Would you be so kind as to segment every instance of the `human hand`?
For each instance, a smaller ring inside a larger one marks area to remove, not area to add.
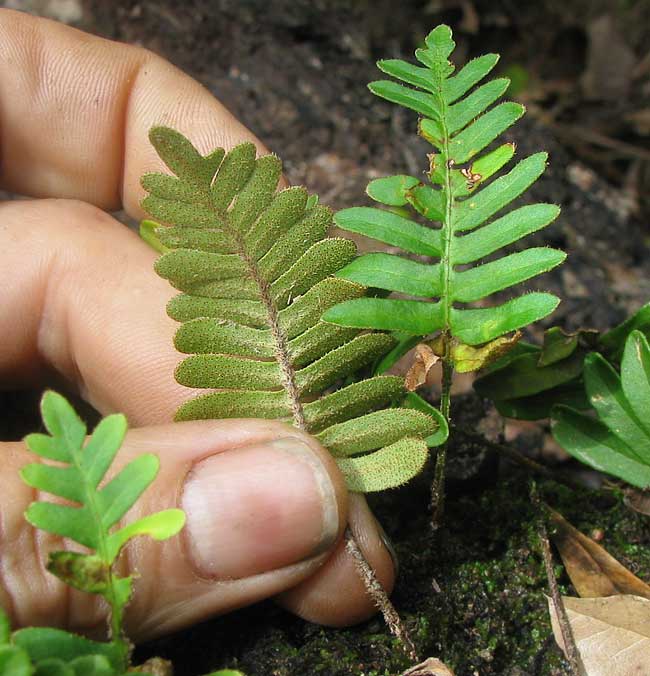
[[[393,587],[393,564],[378,527],[362,498],[347,495],[344,482],[329,454],[313,438],[274,421],[235,420],[168,423],[178,405],[196,393],[175,383],[172,372],[179,359],[171,341],[177,325],[165,315],[165,306],[174,291],[152,271],[155,254],[134,234],[106,212],[122,208],[134,218],[142,218],[140,175],[162,168],[146,137],[152,124],[167,124],[188,135],[202,152],[252,139],[263,153],[266,149],[200,85],[149,51],[99,39],[59,24],[0,9],[0,184],[7,190],[41,199],[0,204],[0,263],[5,271],[0,292],[1,378],[5,385],[39,385],[54,377],[65,381],[103,414],[124,411],[133,427],[119,455],[122,464],[142,452],[157,452],[162,463],[159,477],[128,518],[178,505],[187,511],[188,523],[182,535],[162,544],[143,540],[131,546],[121,565],[141,574],[127,616],[127,629],[135,640],[150,638],[270,596],[303,618],[323,624],[347,625],[368,617],[374,611],[341,539],[349,515],[363,551],[387,589]],[[4,463],[0,479],[0,601],[16,625],[54,625],[87,632],[102,624],[105,609],[96,598],[67,588],[43,568],[48,550],[62,547],[53,537],[33,530],[22,516],[34,493],[20,482],[18,470],[33,459],[21,443],[4,443],[0,449]]]

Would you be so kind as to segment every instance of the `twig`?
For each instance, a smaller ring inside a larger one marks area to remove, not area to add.
[[[543,559],[552,601],[562,636],[566,656],[570,666],[572,676],[584,676],[585,672],[580,659],[573,633],[554,572],[551,550],[545,520],[545,508],[540,502],[534,483],[531,493],[532,500],[542,511],[538,524],[538,534],[541,544]]]
[[[419,658],[414,644],[407,629],[374,571],[361,550],[349,526],[345,532],[346,549],[354,559],[358,571],[363,581],[365,588],[376,607],[380,610],[390,631],[400,642],[409,658],[416,662]]]

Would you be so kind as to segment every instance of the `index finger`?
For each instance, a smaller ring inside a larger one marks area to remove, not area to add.
[[[160,161],[148,142],[148,131],[155,123],[171,126],[190,138],[199,151],[206,153],[217,147],[227,148],[250,139],[264,152],[262,143],[226,110],[204,87],[160,57],[147,50],[102,39],[52,21],[0,8],[0,185],[13,192],[38,197],[59,197],[80,199],[107,210],[123,208],[133,217],[140,218],[144,215],[139,205],[143,193],[138,181],[143,173],[160,168]]]

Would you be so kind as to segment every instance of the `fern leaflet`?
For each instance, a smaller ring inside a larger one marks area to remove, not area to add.
[[[176,379],[184,386],[214,390],[182,404],[175,417],[179,420],[210,418],[257,417],[282,419],[316,435],[336,457],[352,491],[374,491],[404,483],[421,469],[428,455],[424,438],[437,432],[436,440],[446,437],[446,424],[438,418],[405,408],[386,408],[404,399],[402,379],[385,375],[345,384],[360,369],[371,365],[395,345],[395,339],[387,334],[335,326],[321,321],[322,312],[340,302],[362,297],[366,289],[360,284],[331,275],[354,259],[357,251],[350,240],[325,237],[332,220],[331,212],[299,186],[276,192],[281,173],[281,162],[274,154],[257,158],[254,144],[243,143],[226,154],[221,148],[204,157],[177,131],[155,126],[149,136],[160,157],[175,175],[146,174],[141,181],[148,194],[142,205],[152,217],[168,225],[154,229],[147,223],[145,236],[160,250],[168,249],[156,263],[156,271],[182,293],[169,302],[168,315],[182,323],[174,339],[177,350],[189,355],[176,369]]]

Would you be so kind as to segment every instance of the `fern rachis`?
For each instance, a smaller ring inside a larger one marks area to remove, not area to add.
[[[554,268],[566,258],[564,252],[539,246],[485,262],[481,260],[552,222],[560,210],[553,204],[526,205],[503,215],[498,213],[528,189],[546,168],[546,153],[538,153],[519,162],[506,174],[489,182],[514,156],[515,146],[509,142],[476,157],[525,112],[522,105],[508,101],[489,108],[508,88],[506,77],[479,84],[497,63],[498,55],[488,55],[472,60],[455,75],[449,56],[455,47],[449,27],[441,25],[428,34],[425,47],[416,51],[419,66],[396,59],[378,62],[379,69],[405,84],[387,80],[371,83],[370,88],[376,95],[420,113],[419,134],[435,147],[425,182],[415,177],[401,175],[373,180],[368,187],[368,196],[390,209],[357,207],[340,211],[334,218],[338,226],[402,249],[406,256],[382,253],[365,254],[349,263],[337,276],[366,286],[407,295],[412,298],[364,298],[348,300],[327,311],[323,319],[341,326],[396,331],[405,346],[412,344],[413,336],[428,336],[439,331],[439,338],[431,344],[443,360],[442,413],[448,420],[451,379],[460,358],[474,370],[506,348],[504,336],[546,316],[554,310],[559,300],[550,293],[529,293],[493,307],[467,308],[462,304],[475,302]],[[445,448],[438,455],[434,504],[440,497]],[[430,227],[390,210],[397,207],[410,209],[413,215],[439,225]],[[410,259],[410,254],[429,257],[430,264]]]

